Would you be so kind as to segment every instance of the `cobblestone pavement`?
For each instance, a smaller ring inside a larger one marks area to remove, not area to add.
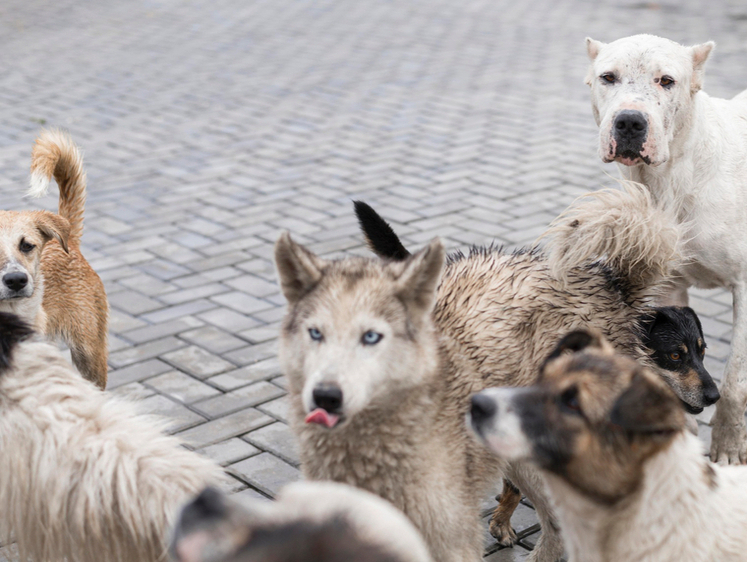
[[[412,248],[440,235],[452,249],[496,241],[511,246],[530,243],[576,195],[612,182],[618,171],[596,157],[596,132],[583,79],[586,70],[585,35],[606,41],[637,32],[652,32],[689,44],[714,39],[718,45],[706,70],[706,90],[716,96],[732,96],[747,84],[747,7],[742,0],[684,1],[512,0],[158,0],[99,2],[92,0],[5,0],[0,6],[0,42],[3,58],[0,88],[0,206],[23,209],[40,203],[22,201],[32,143],[41,125],[65,127],[84,149],[90,179],[83,252],[105,281],[111,305],[110,391],[138,398],[146,409],[172,418],[171,428],[188,444],[226,465],[235,477],[232,490],[245,497],[270,496],[285,483],[299,478],[297,451],[286,423],[285,384],[275,356],[278,324],[284,310],[270,261],[273,241],[284,228],[319,253],[330,256],[365,252],[353,218],[351,198],[365,199],[391,220]],[[709,344],[707,366],[720,378],[731,335],[731,297],[724,291],[693,291],[693,305],[701,315]],[[536,540],[536,520],[530,507],[521,505],[514,521],[521,540],[517,548],[489,553],[490,561],[522,560]],[[39,204],[56,210],[53,195]]]

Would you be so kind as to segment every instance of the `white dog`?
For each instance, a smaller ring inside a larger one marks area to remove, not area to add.
[[[714,46],[713,41],[689,48],[652,35],[637,35],[606,44],[587,38],[587,48],[591,64],[586,81],[591,88],[593,113],[600,128],[599,156],[606,162],[618,161],[625,177],[646,185],[656,199],[672,209],[686,228],[686,250],[693,260],[680,270],[675,289],[668,299],[670,304],[687,305],[687,287],[693,285],[704,288],[727,287],[732,290],[734,306],[734,326],[731,355],[727,364],[719,402],[713,420],[711,458],[721,463],[747,463],[747,431],[744,414],[747,401],[747,239],[745,235],[747,198],[747,90],[731,100],[714,99],[701,90],[704,65]]]
[[[177,439],[164,435],[151,417],[137,414],[133,405],[102,392],[80,377],[54,346],[33,339],[31,329],[15,315],[0,312],[0,540],[15,538],[20,559],[41,562],[156,562],[165,559],[169,531],[181,504],[206,486],[220,481],[221,469],[211,461],[181,447]]]

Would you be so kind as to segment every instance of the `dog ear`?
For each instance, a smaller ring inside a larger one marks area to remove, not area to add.
[[[54,238],[60,243],[65,253],[69,253],[68,241],[71,227],[67,219],[57,214],[45,211],[37,211],[35,219],[36,227],[44,238],[45,243]]]
[[[601,49],[605,44],[599,41],[595,40],[590,37],[586,37],[586,44],[587,54],[590,60],[590,61],[594,61],[597,57]]]
[[[566,353],[575,353],[588,348],[592,348],[603,349],[602,337],[597,333],[584,330],[575,330],[562,338],[544,362],[546,363]]]
[[[693,69],[693,73],[691,81],[691,93],[694,94],[702,88],[703,82],[703,72],[705,63],[709,57],[710,54],[715,46],[715,42],[711,41],[691,47],[692,53]]]
[[[445,259],[445,251],[439,239],[435,237],[428,246],[406,259],[404,268],[397,278],[397,293],[405,302],[409,306],[419,313],[426,314],[430,312],[435,302],[436,293]]]
[[[17,343],[27,338],[34,333],[31,327],[19,317],[13,314],[7,313],[0,313],[0,370],[4,370],[10,367],[13,350]]]
[[[283,294],[290,304],[295,304],[317,284],[321,278],[323,269],[327,266],[328,262],[320,258],[301,245],[294,242],[286,230],[281,235],[275,245],[275,263]]]
[[[662,433],[678,431],[684,427],[685,421],[684,409],[671,389],[664,382],[653,375],[639,370],[634,374],[628,387],[617,399],[610,414],[610,421],[624,429],[639,433]]]

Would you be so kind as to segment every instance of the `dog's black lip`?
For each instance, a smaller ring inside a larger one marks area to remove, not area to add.
[[[682,400],[681,401],[681,402],[688,413],[695,415],[700,414],[705,409],[702,407],[695,407]]]

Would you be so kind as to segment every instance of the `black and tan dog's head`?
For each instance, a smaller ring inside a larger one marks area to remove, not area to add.
[[[67,243],[70,231],[70,223],[59,215],[45,211],[32,211],[24,212],[0,211],[0,301],[11,301],[31,297],[38,283],[41,254],[44,247],[50,240],[57,240],[64,251],[68,251]]]
[[[580,331],[566,335],[542,367],[539,382],[534,387],[489,389],[473,396],[470,418],[473,429],[489,448],[508,461],[528,460],[561,478],[586,496],[603,503],[613,503],[635,490],[640,482],[645,461],[667,446],[678,432],[685,428],[685,413],[678,399],[662,378],[631,359],[615,353],[609,344],[595,333]]]
[[[690,307],[657,307],[654,312],[642,321],[642,339],[657,366],[661,369],[660,373],[667,381],[681,400],[689,413],[696,414],[719,400],[720,396],[717,386],[703,364],[706,346],[701,324],[697,315]]]

